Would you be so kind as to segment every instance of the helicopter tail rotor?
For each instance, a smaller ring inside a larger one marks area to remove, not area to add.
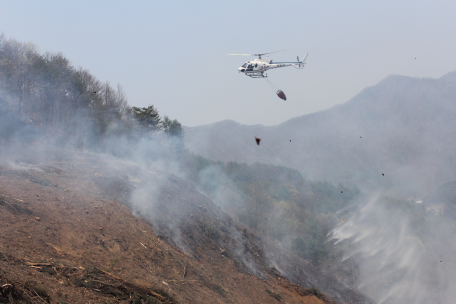
[[[302,68],[300,69],[304,68],[305,62],[306,58],[307,60],[308,54],[307,52],[302,61],[299,60],[299,56],[297,56],[297,60],[299,64],[299,68]]]

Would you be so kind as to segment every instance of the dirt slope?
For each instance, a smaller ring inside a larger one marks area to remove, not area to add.
[[[144,169],[134,164],[94,154],[52,150],[38,152],[36,148],[24,147],[21,153],[0,152],[0,244],[0,304],[15,301],[22,303],[288,303],[369,303],[368,299],[340,283],[336,278],[327,277],[303,260],[285,253],[255,236],[233,221],[190,183],[171,175],[151,169]],[[323,295],[313,285],[328,294]]]

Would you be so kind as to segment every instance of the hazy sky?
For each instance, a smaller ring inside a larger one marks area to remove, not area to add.
[[[41,51],[62,52],[75,65],[89,69],[98,79],[123,86],[131,105],[140,106],[155,105],[161,114],[177,119],[186,126],[195,126],[230,119],[245,124],[275,125],[294,117],[325,109],[348,100],[365,87],[374,85],[389,74],[436,78],[456,69],[456,1],[244,1],[81,1],[25,1],[0,0],[0,32],[21,42],[33,41]],[[290,61],[309,52],[305,70],[297,70],[292,67],[270,71],[268,79],[287,94],[287,101],[280,100],[263,79],[252,79],[237,72],[237,68],[252,57],[226,56],[227,53],[246,53],[269,52],[278,50],[287,50],[270,56],[277,61]]]

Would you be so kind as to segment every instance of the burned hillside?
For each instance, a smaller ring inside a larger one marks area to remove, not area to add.
[[[367,298],[341,283],[335,276],[323,274],[317,267],[274,244],[262,239],[229,217],[208,198],[200,193],[193,184],[171,174],[102,155],[51,149],[36,153],[29,148],[13,155],[6,150],[1,156],[0,170],[1,190],[1,268],[2,298],[28,302],[52,302],[69,303],[96,302],[137,303],[144,302],[155,303],[300,303],[370,303]]]

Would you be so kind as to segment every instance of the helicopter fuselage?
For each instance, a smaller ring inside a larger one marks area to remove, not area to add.
[[[238,68],[238,71],[243,73],[248,76],[254,78],[262,78],[266,77],[265,72],[272,69],[285,67],[292,66],[303,66],[303,61],[291,62],[273,62],[273,60],[268,58],[258,58],[254,60],[246,62],[242,66]]]

